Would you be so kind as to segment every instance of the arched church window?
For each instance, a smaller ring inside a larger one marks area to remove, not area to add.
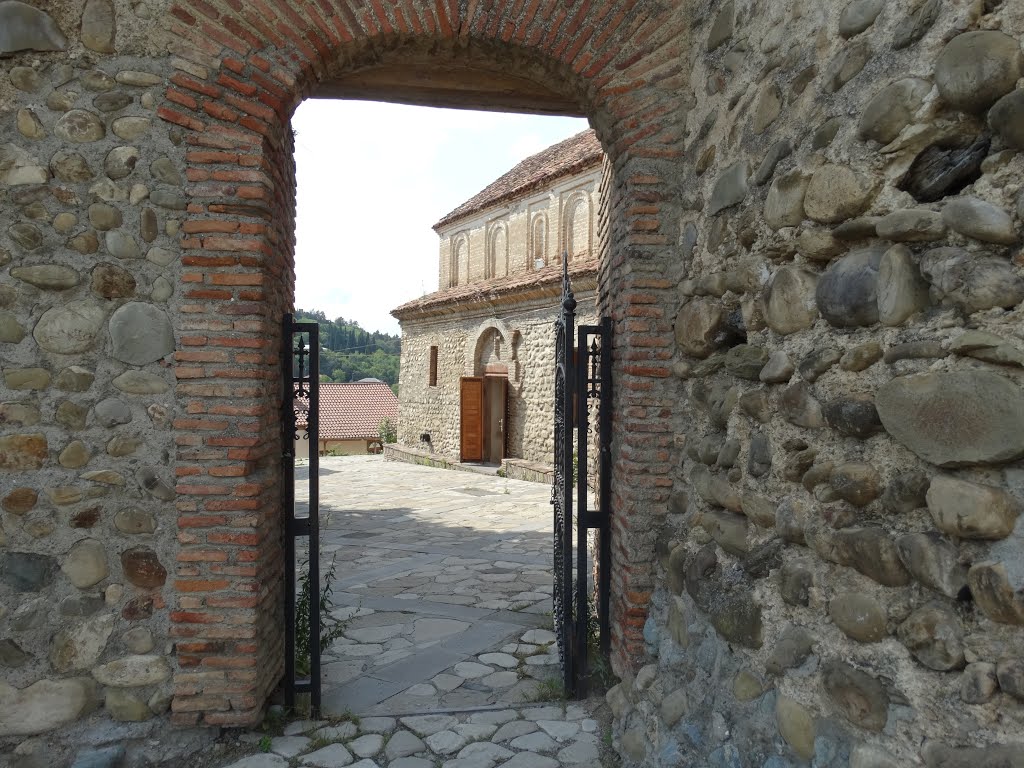
[[[508,271],[508,237],[504,223],[498,223],[493,226],[488,239],[488,250],[486,266],[486,278],[506,277]]]
[[[568,202],[563,215],[564,237],[564,249],[568,254],[570,260],[585,256],[590,249],[590,233],[591,229],[590,214],[590,202],[586,193],[578,192],[573,195]]]
[[[533,220],[531,228],[530,257],[529,269],[540,269],[547,265],[547,217],[542,213],[536,215]]]
[[[464,235],[460,235],[453,241],[450,269],[450,275],[449,286],[455,286],[464,281],[468,278],[468,246]]]

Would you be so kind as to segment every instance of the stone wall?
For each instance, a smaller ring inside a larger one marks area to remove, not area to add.
[[[1021,52],[1024,9],[1012,0],[593,3],[295,0],[71,1],[32,6],[0,0],[0,425],[0,739],[44,764],[67,765],[64,748],[130,742],[165,712],[176,726],[253,724],[282,669],[277,343],[281,314],[293,305],[294,181],[289,117],[299,100],[369,71],[464,78],[471,88],[439,92],[438,102],[586,113],[608,154],[608,253],[598,272],[597,307],[615,320],[613,456],[613,656],[626,681],[613,695],[619,746],[631,761],[648,765],[989,766],[1020,764],[1021,719],[1020,360],[1022,185]]]
[[[246,142],[226,127],[214,138],[185,140],[184,128],[156,115],[170,105],[191,105],[208,74],[195,50],[172,54],[163,3],[71,2],[43,10],[8,0],[0,5],[0,471],[0,750],[13,749],[31,764],[61,764],[109,744],[131,762],[173,760],[198,744],[190,735],[161,740],[170,719],[179,725],[254,722],[282,669],[279,512],[276,469],[269,472],[264,456],[277,456],[278,429],[261,398],[277,398],[275,367],[281,313],[292,303],[291,226],[284,215],[274,254],[244,255],[249,243],[237,235],[261,233],[259,182],[265,171],[210,168]],[[195,219],[196,199],[216,200],[226,188],[244,195],[250,207],[243,225]],[[280,135],[278,211],[294,211],[290,134]],[[279,619],[257,629],[256,616],[262,609]],[[195,252],[199,239],[217,254]]]
[[[547,184],[544,189],[465,217],[439,229],[439,286],[443,288],[531,272],[536,269],[537,258],[541,259],[543,266],[559,263],[563,252],[572,249],[571,258],[585,259],[596,250],[596,226],[599,198],[600,164],[592,169],[561,178]],[[495,254],[492,262],[488,261],[493,250]]]
[[[496,363],[508,366],[508,391],[507,456],[551,465],[554,447],[553,443],[555,334],[554,323],[558,313],[558,294],[551,290],[545,299],[525,300],[492,316],[490,307],[471,309],[437,319],[403,320],[400,377],[399,444],[431,449],[442,455],[458,459],[460,451],[460,377],[481,375],[484,363]],[[594,289],[577,293],[579,323],[595,323]],[[430,347],[437,346],[437,386],[430,386],[428,379]],[[419,439],[425,432],[431,436],[429,445]]]
[[[188,576],[189,565],[178,562],[174,501],[179,477],[189,474],[187,460],[175,466],[175,429],[194,421],[216,427],[199,409],[186,416],[175,404],[175,371],[167,365],[178,346],[181,359],[212,360],[227,353],[208,346],[205,336],[188,336],[174,318],[182,309],[179,239],[186,203],[182,137],[154,115],[171,71],[165,60],[149,59],[164,35],[143,38],[130,10],[119,26],[110,3],[94,0],[53,10],[53,17],[21,3],[0,2],[0,220],[0,606],[0,743],[12,744],[91,714],[93,723],[108,718],[127,724],[106,734],[116,741],[150,733],[149,719],[167,714],[172,699],[172,635],[169,624],[174,579]],[[61,753],[29,739],[19,749],[59,763]]]
[[[695,102],[687,118],[689,165],[683,170],[674,369],[676,481],[661,524],[657,584],[644,629],[648,662],[610,693],[620,747],[631,765],[791,766],[1004,766],[1024,764],[1024,519],[1018,516],[1024,490],[1024,337],[1021,324],[1024,149],[1024,5],[1010,2],[852,2],[773,4],[730,1],[699,4],[698,44],[687,56]]]

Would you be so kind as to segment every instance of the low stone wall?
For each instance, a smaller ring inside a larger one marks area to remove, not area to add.
[[[549,485],[553,482],[554,472],[551,465],[516,459],[506,459],[503,463],[503,469],[506,476],[510,478],[542,483]]]
[[[395,444],[386,444],[384,448],[384,458],[389,461],[397,461],[445,469],[471,472],[475,470],[470,466],[463,465],[453,458],[412,447]]]
[[[416,448],[397,444],[388,444],[384,446],[385,459],[391,461],[399,461],[451,470],[476,471],[473,467],[459,463],[456,459]],[[550,465],[515,459],[505,459],[500,470],[509,478],[550,485],[553,479],[553,471]]]

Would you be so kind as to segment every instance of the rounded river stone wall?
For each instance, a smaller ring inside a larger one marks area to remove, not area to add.
[[[156,117],[170,71],[165,58],[152,57],[167,41],[159,31],[142,36],[156,5],[90,0],[42,10],[11,0],[0,2],[0,327],[0,751],[11,748],[27,764],[67,764],[70,755],[106,743],[134,744],[135,757],[163,758],[196,743],[184,735],[174,744],[144,741],[165,728],[173,694],[172,676],[185,648],[173,640],[169,619],[174,579],[187,576],[190,565],[177,562],[176,475],[186,474],[174,438],[180,415],[175,398],[174,355],[218,355],[218,351],[174,352],[201,344],[182,337],[176,289],[181,280],[179,235],[186,205],[182,136]]]
[[[610,155],[608,258],[600,265],[597,308],[614,319],[612,655],[624,682],[608,696],[616,716],[615,743],[630,765],[990,768],[1024,763],[1024,556],[1022,552],[1024,217],[1024,6],[1014,0],[705,0],[589,3],[165,0],[0,0],[0,749],[43,765],[67,766],[76,750],[146,744],[162,758],[189,739],[157,737],[162,726],[252,725],[282,671],[277,338],[294,294],[294,178],[288,117],[295,105],[337,74],[379,63],[397,72],[427,60],[506,72],[578,102]]]
[[[1024,765],[1024,516],[1024,335],[1020,321],[1024,296],[1024,135],[1024,9],[1014,2],[776,2],[701,2],[697,38],[689,59],[694,106],[687,116],[691,165],[683,176],[679,258],[683,264],[675,314],[676,472],[672,498],[662,509],[657,585],[644,629],[648,662],[608,694],[617,722],[616,741],[630,765],[771,768],[809,765],[872,768]]]

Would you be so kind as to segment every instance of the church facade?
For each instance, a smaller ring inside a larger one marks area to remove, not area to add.
[[[531,156],[440,220],[434,227],[439,236],[438,290],[392,310],[402,327],[402,350],[399,392],[399,444],[460,461],[500,462],[508,458],[550,464],[553,450],[554,325],[559,309],[564,254],[576,294],[579,322],[594,322],[598,263],[602,234],[599,230],[603,153],[592,131],[588,130]]]

